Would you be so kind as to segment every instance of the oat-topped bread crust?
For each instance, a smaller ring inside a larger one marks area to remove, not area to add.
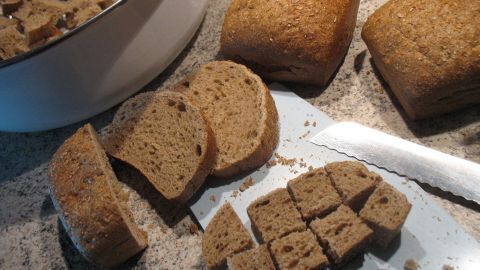
[[[271,243],[270,248],[271,252],[274,257],[275,261],[280,269],[299,270],[322,269],[328,266],[328,259],[323,253],[321,248],[314,234],[309,230],[301,232],[294,232],[282,238],[276,240]]]
[[[211,171],[215,157],[215,142],[211,131],[200,109],[192,104],[185,96],[179,93],[167,91],[141,93],[126,101],[115,114],[113,121],[104,131],[102,141],[108,153],[116,158],[126,162],[140,171],[166,199],[185,203],[203,183],[206,177]]]
[[[251,248],[254,246],[253,240],[234,210],[228,202],[219,209],[207,226],[205,230],[202,245],[202,252],[208,267],[211,269],[217,269],[225,265],[227,258],[235,254]]]
[[[362,30],[362,37],[366,43],[376,65],[409,116],[415,119],[421,119],[448,112],[472,104],[480,104],[480,1],[456,0],[391,0],[369,17]]]
[[[213,174],[222,177],[229,177],[238,173],[259,167],[268,161],[277,145],[279,133],[278,128],[278,116],[275,104],[269,90],[260,78],[244,66],[228,61],[214,61],[204,65],[181,84],[183,93],[187,95],[192,102],[202,109],[213,130],[218,149]]]
[[[302,231],[306,229],[305,222],[302,220],[301,215],[296,208],[286,189],[284,188],[279,188],[257,199],[248,206],[247,211],[249,217],[250,217],[252,228],[261,242],[268,242],[286,235],[287,234],[296,231]]]
[[[223,25],[221,39],[221,53],[227,57],[237,62],[246,64],[256,72],[269,79],[310,83],[322,85],[326,84],[340,63],[348,48],[353,36],[359,4],[359,0],[305,0],[301,1],[285,0],[270,1],[258,0],[234,0],[228,10]]]
[[[361,252],[370,241],[373,236],[373,232],[349,207],[342,205],[334,212],[322,219],[317,219],[311,222],[310,227],[317,236],[327,251],[327,253],[335,264],[341,264],[347,261],[360,252]]]
[[[54,155],[50,163],[48,172],[50,183],[51,197],[60,219],[72,241],[81,254],[91,262],[104,267],[112,267],[118,265],[142,250],[147,246],[147,238],[145,233],[137,227],[125,203],[118,195],[120,191],[116,177],[109,163],[106,155],[98,141],[95,132],[91,126],[88,124],[81,128],[60,147]]]
[[[360,216],[375,232],[375,241],[382,247],[386,248],[393,239],[400,231],[412,207],[405,195],[397,190],[389,184],[382,182],[370,197],[364,207],[360,212]]]
[[[333,162],[326,165],[325,168],[333,184],[340,195],[344,203],[354,210],[359,211],[370,195],[374,190],[378,182],[382,181],[381,177],[377,174],[369,171],[362,163],[354,161],[344,161],[340,162]]]
[[[305,220],[308,220],[318,216],[323,216],[336,209],[342,202],[342,200],[333,186],[324,168],[319,168],[303,174],[294,179],[290,180],[287,184],[288,191],[291,194],[297,208],[300,212]]]
[[[227,262],[229,270],[275,270],[275,267],[269,251],[266,245],[262,245],[254,249],[249,250],[236,254],[231,257],[227,259]]]

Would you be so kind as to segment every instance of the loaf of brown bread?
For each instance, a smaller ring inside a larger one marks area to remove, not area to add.
[[[221,38],[221,53],[228,58],[248,66],[263,77],[275,80],[301,82],[322,85],[327,83],[345,55],[353,36],[359,4],[359,0],[305,0],[301,1],[283,0],[272,1],[258,0],[233,0],[227,12],[223,26]]]
[[[54,155],[50,163],[48,171],[52,201],[65,228],[73,243],[82,255],[91,262],[104,267],[112,267],[121,263],[142,250],[147,246],[147,238],[145,233],[137,227],[124,201],[117,195],[121,192],[118,181],[109,163],[105,153],[97,139],[96,134],[92,127],[88,124],[81,128],[60,147]]]
[[[185,96],[176,92],[165,91],[142,93],[126,101],[116,113],[112,123],[104,131],[102,141],[109,154],[133,166],[141,172],[165,198],[180,202],[186,202],[203,183],[207,175],[211,172],[215,158],[215,142],[211,130],[198,107],[194,106]]]
[[[370,52],[377,67],[408,115],[414,119],[421,119],[452,111],[469,105],[480,103],[480,1],[456,0],[391,0],[369,17],[362,30],[362,36]]]

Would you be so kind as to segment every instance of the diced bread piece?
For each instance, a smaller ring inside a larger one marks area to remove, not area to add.
[[[19,22],[14,18],[11,19],[0,15],[0,30],[5,28],[11,26],[17,27]]]
[[[131,213],[127,207],[126,202],[121,199],[119,183],[114,173],[91,125],[88,124],[81,128],[62,145],[53,156],[49,166],[50,191],[51,197],[60,219],[73,243],[82,255],[91,262],[104,267],[112,267],[120,264],[147,247],[147,238],[145,233],[136,226]]]
[[[227,263],[229,270],[255,270],[253,269],[262,270],[275,270],[275,267],[269,251],[266,245],[262,245],[254,249],[249,250],[236,254],[231,257],[227,258]]]
[[[222,177],[228,177],[238,173],[262,166],[271,156],[278,142],[278,116],[274,101],[268,89],[260,78],[244,66],[228,61],[214,61],[204,65],[194,74],[183,83],[183,90],[190,99],[202,109],[211,125],[217,142],[217,157],[213,174]]]
[[[373,236],[373,232],[349,207],[342,205],[334,212],[322,219],[316,219],[310,223],[310,227],[317,236],[326,250],[328,255],[335,264],[341,264],[346,262],[362,251],[371,240]]]
[[[382,181],[370,197],[364,207],[360,212],[360,216],[375,232],[375,241],[382,247],[386,248],[389,244],[399,233],[411,209],[411,205],[404,194],[395,189],[394,187]]]
[[[271,243],[270,249],[275,261],[280,269],[299,270],[322,269],[328,266],[328,259],[323,253],[321,248],[314,234],[309,230],[301,232],[294,232],[282,238],[276,240]]]
[[[375,188],[378,182],[382,180],[380,176],[374,173],[371,173],[362,163],[354,161],[343,161],[341,162],[335,162],[327,164],[325,168],[333,184],[340,195],[344,203],[354,210],[359,211]]]
[[[207,226],[205,230],[202,245],[202,252],[208,267],[211,269],[217,269],[223,266],[225,266],[227,258],[235,254],[246,250],[252,248],[254,244],[250,234],[248,232],[230,204],[226,203],[220,208]]]
[[[257,199],[248,206],[247,211],[249,217],[251,221],[253,231],[255,232],[261,242],[266,243],[284,236],[295,231],[302,231],[306,229],[305,222],[302,220],[301,215],[296,208],[286,189],[284,188],[279,188]]]
[[[13,13],[19,9],[19,7],[23,4],[23,0],[0,0],[0,5],[2,9],[2,13],[4,16],[9,15]]]
[[[323,216],[335,210],[342,202],[342,200],[333,186],[324,168],[319,168],[303,174],[292,180],[287,183],[287,187],[290,194],[291,194],[297,208],[300,212],[305,220],[309,220],[315,217]]]
[[[100,6],[96,4],[91,4],[75,12],[74,16],[74,20],[75,20],[77,26],[82,24],[86,22],[100,13],[102,10]]]
[[[281,0],[272,1],[258,0],[234,0],[228,10],[223,25],[221,37],[221,52],[225,57],[247,65],[263,77],[274,80],[291,81],[324,85],[328,82],[341,62],[348,49],[353,36],[360,0],[327,0],[303,1]]]
[[[215,157],[215,144],[213,135],[199,108],[195,106],[181,93],[167,91],[143,93],[127,100],[117,111],[112,122],[104,131],[102,141],[109,154],[131,165],[140,171],[166,199],[185,203],[203,183],[206,177],[211,171]]]
[[[41,14],[34,14],[27,17],[22,23],[23,26],[27,44],[30,45],[43,41],[49,38],[54,32],[54,26],[52,23],[51,17],[49,15]]]
[[[5,60],[12,57],[16,56],[17,54],[27,52],[29,49],[26,44],[25,39],[18,31],[15,26],[9,26],[0,30],[0,60]]]

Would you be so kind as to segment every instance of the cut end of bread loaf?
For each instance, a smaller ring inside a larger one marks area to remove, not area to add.
[[[267,87],[259,77],[244,66],[228,61],[215,61],[206,64],[184,81],[181,85],[182,90],[189,98],[194,103],[202,109],[213,130],[218,149],[213,174],[222,177],[226,177],[261,166],[270,158],[278,142],[278,116],[274,101]]]
[[[54,155],[49,166],[50,187],[52,200],[60,218],[73,243],[83,256],[95,264],[105,267],[112,267],[120,264],[147,247],[147,238],[145,232],[139,229],[135,223],[132,215],[125,202],[119,196],[121,189],[114,173],[91,125],[87,124],[76,132],[73,136],[66,140]]]
[[[126,162],[140,171],[164,197],[170,200],[181,202],[186,202],[203,183],[206,177],[210,173],[215,157],[215,142],[211,130],[198,107],[194,106],[183,94],[167,91],[161,92],[151,92],[140,94],[128,100],[119,108],[110,126],[106,127],[102,141],[108,153],[116,158]]]

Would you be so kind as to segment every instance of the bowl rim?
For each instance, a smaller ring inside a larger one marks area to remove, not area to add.
[[[63,41],[79,33],[85,29],[89,26],[108,14],[118,7],[124,4],[127,0],[117,0],[116,2],[92,18],[71,30],[70,30],[59,37],[47,42],[41,46],[37,47],[26,52],[4,60],[0,60],[0,70],[6,67],[28,59],[44,51],[57,45]]]

